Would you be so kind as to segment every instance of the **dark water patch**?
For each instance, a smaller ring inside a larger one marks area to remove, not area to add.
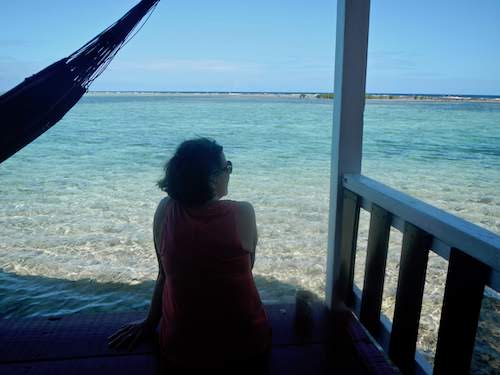
[[[114,283],[103,283],[90,279],[70,280],[40,276],[28,276],[0,271],[0,318],[24,318],[29,317],[63,315],[79,313],[142,311],[148,311],[155,283],[153,279],[134,284]],[[285,283],[273,278],[255,276],[255,282],[264,302],[272,302],[276,300],[282,300],[284,295],[293,298],[297,289],[296,285]]]

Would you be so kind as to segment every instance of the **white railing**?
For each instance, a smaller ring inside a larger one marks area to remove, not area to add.
[[[460,250],[490,267],[491,271],[488,278],[487,285],[500,293],[500,236],[469,222],[408,195],[398,191],[362,175],[345,175],[343,181],[344,187],[358,195],[361,199],[360,206],[367,211],[371,211],[373,203],[392,213],[391,226],[403,232],[405,222],[409,222],[420,228],[432,236],[431,250],[448,261],[451,248],[456,248]]]
[[[470,366],[483,294],[486,284],[498,292],[500,288],[500,236],[364,176],[347,174],[343,176],[343,201],[341,210],[340,269],[335,288],[342,301],[357,312],[362,323],[386,351],[393,362],[405,373],[421,372],[428,373],[431,369],[416,352],[416,344],[429,250],[434,252],[449,261],[434,367],[434,373],[466,373]],[[389,236],[391,226],[404,233],[394,316],[392,323],[380,315]],[[360,207],[371,213],[363,292],[353,286],[354,267]]]

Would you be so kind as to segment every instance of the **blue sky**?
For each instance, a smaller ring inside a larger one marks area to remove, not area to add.
[[[144,28],[118,55],[108,69],[91,85],[92,90],[232,91],[290,91],[325,92],[333,90],[336,1],[305,0],[197,1],[162,1]],[[461,0],[418,1],[372,0],[370,25],[367,92],[500,95],[500,0],[465,1]],[[0,11],[0,91],[7,90],[29,75],[72,52],[117,19],[135,4],[137,0],[50,0],[1,1]]]

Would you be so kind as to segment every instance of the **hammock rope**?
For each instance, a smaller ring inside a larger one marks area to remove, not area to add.
[[[0,163],[7,159],[53,126],[76,104],[96,78],[103,72],[120,49],[136,35],[148,20],[160,0],[142,0],[121,18],[69,56],[50,65],[22,82],[11,90],[0,96]],[[139,23],[147,14],[147,16],[138,28]]]

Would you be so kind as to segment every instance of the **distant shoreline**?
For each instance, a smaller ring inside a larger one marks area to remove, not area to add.
[[[86,95],[146,95],[163,95],[186,96],[234,96],[257,97],[282,97],[302,99],[309,99],[332,100],[335,94],[327,93],[282,92],[231,92],[227,91],[208,92],[174,91],[89,91]],[[482,95],[460,95],[416,94],[372,94],[368,93],[365,98],[368,100],[406,101],[422,101],[445,102],[483,102],[500,103],[500,96]]]

